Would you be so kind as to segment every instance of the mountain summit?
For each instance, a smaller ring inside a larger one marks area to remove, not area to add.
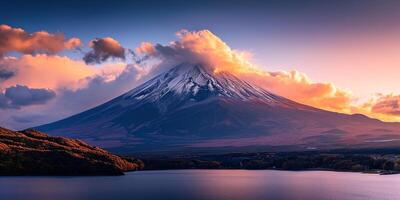
[[[224,149],[254,149],[295,150],[393,146],[400,145],[400,123],[386,123],[360,115],[347,115],[322,110],[300,104],[280,96],[271,93],[259,87],[250,84],[227,72],[214,73],[212,69],[200,65],[180,64],[148,81],[134,89],[108,102],[81,113],[56,122],[37,127],[37,129],[56,135],[78,138],[97,145],[119,152],[129,153],[134,152],[199,150]]]

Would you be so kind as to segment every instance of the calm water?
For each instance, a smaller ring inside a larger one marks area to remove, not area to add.
[[[258,171],[238,170],[178,170],[174,171],[150,171],[129,173],[125,176],[113,177],[0,177],[0,199],[24,199],[37,200],[56,199],[60,200],[83,199],[146,199],[151,200],[155,199],[188,200],[205,199],[209,200],[216,199],[249,200],[253,199],[286,200],[318,200],[331,199],[346,200],[369,199],[373,200],[386,199],[400,199],[400,175],[381,176],[370,174],[313,171],[301,172],[276,171],[262,170]]]

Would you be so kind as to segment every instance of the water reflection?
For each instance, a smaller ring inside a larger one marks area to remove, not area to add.
[[[0,199],[78,199],[172,199],[176,200],[183,199],[199,200],[204,199],[244,199],[248,200],[257,199],[289,200],[294,199],[318,200],[331,199],[400,199],[400,175],[383,176],[368,174],[308,171],[304,172],[273,171],[263,170],[257,171],[241,170],[179,170],[175,171],[153,171],[129,173],[125,176],[111,177],[0,177]]]

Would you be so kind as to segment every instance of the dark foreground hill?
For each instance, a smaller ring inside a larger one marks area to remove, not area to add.
[[[141,168],[142,164],[139,160],[131,159],[126,159],[110,153],[100,148],[91,146],[79,140],[72,139],[61,137],[52,137],[40,132],[33,130],[18,131],[18,132],[5,129],[0,127],[0,175],[122,175],[124,171],[129,171]]]

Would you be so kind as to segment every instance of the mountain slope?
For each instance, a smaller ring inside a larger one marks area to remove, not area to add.
[[[111,154],[104,150],[96,147],[91,146],[81,141],[77,140],[59,137],[52,137],[40,132],[32,130],[28,130],[16,132],[6,129],[0,127],[0,175],[121,175],[125,171],[139,169],[140,163],[134,159],[127,160],[115,155]]]
[[[120,152],[177,151],[195,149],[254,147],[256,146],[283,149],[336,148],[357,146],[358,147],[381,146],[395,146],[399,144],[400,134],[400,125],[396,123],[386,123],[360,115],[348,115],[330,112],[303,105],[273,94],[265,90],[241,80],[227,72],[215,73],[208,68],[198,65],[181,64],[164,73],[159,75],[136,88],[106,103],[84,112],[56,122],[36,128],[53,134],[79,138],[91,143]]]

